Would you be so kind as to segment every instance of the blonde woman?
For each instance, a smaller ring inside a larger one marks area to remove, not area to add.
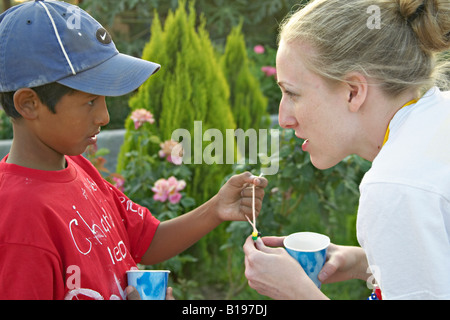
[[[438,54],[450,49],[450,0],[318,0],[312,2],[286,19],[281,28],[277,58],[278,81],[283,94],[279,110],[279,122],[282,127],[294,129],[298,137],[305,139],[302,149],[309,153],[313,164],[322,170],[333,166],[350,154],[356,154],[372,162],[372,167],[365,176],[360,186],[361,193],[357,224],[357,235],[361,247],[330,246],[326,263],[319,276],[323,284],[357,278],[364,280],[375,279],[381,290],[383,299],[450,299],[450,163],[450,93],[437,88],[445,85],[445,64],[439,62]],[[305,274],[298,263],[290,257],[282,247],[282,237],[267,237],[254,243],[250,237],[244,244],[246,275],[250,286],[262,294],[277,299],[328,299]]]

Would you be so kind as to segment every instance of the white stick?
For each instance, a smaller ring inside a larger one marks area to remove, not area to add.
[[[253,219],[253,223],[251,223],[249,218],[247,216],[247,219],[253,227],[253,232],[257,233],[258,232],[256,227],[256,223],[255,202],[255,186],[253,183],[252,190],[252,209]],[[261,173],[259,177],[262,177],[263,175],[263,173]]]
[[[255,207],[255,185],[253,184],[252,201],[252,205],[253,221],[253,231],[256,232],[257,232],[256,228],[256,224]]]
[[[254,224],[253,224],[248,216],[245,216],[250,224],[253,228],[255,231],[255,227]]]

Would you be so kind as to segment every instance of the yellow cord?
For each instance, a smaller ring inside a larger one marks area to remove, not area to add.
[[[390,133],[390,129],[389,126],[388,126],[382,146],[384,146],[387,142],[389,138]],[[400,110],[407,106],[417,103],[418,100],[414,99],[415,100],[412,100],[405,104]]]

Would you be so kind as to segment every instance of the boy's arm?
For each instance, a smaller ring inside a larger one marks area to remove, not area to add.
[[[255,201],[255,210],[258,215],[262,206],[262,201],[264,194],[263,188],[267,186],[268,181],[264,178],[258,178],[247,172],[242,174],[231,177],[228,181],[219,191],[214,197],[199,207],[190,212],[173,219],[167,221],[161,222],[149,247],[143,257],[140,263],[150,265],[164,261],[178,254],[187,249],[220,224],[225,221],[246,221],[245,214],[252,218],[252,184],[256,184]]]
[[[214,198],[190,212],[170,220],[164,221],[160,223],[151,243],[140,263],[146,265],[152,265],[169,259],[187,249],[220,224],[212,211],[214,208]]]

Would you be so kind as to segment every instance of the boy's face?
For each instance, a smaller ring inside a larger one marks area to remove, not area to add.
[[[73,91],[75,92],[64,95],[56,105],[55,108],[56,114],[52,113],[46,106],[40,109],[39,120],[35,125],[35,133],[44,145],[43,151],[46,152],[64,155],[79,155],[83,153],[89,145],[96,143],[98,134],[101,127],[109,123],[109,115],[104,96],[98,96],[78,91]]]

